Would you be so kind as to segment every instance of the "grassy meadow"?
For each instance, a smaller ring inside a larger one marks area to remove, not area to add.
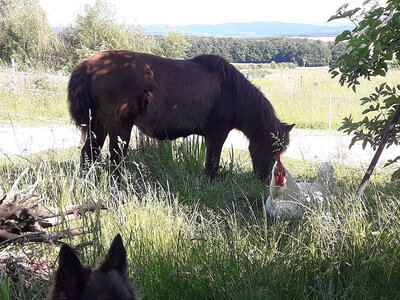
[[[68,112],[68,107],[65,93],[42,92],[20,91],[16,92],[7,90],[0,90],[0,123],[10,124],[11,123],[25,125],[42,125],[48,123],[57,123],[65,125],[69,125],[70,118]]]
[[[356,121],[363,119],[361,112],[367,108],[360,105],[360,98],[367,96],[374,92],[375,87],[384,82],[392,86],[397,85],[400,74],[400,70],[390,70],[386,77],[373,78],[371,81],[365,80],[360,80],[361,85],[357,89],[355,94],[351,88],[339,85],[338,78],[332,79],[328,71],[328,67],[320,67],[316,68],[301,68],[276,70],[272,73],[260,78],[253,78],[252,81],[256,86],[260,88],[273,105],[280,119],[288,123],[296,123],[296,128],[323,129],[328,129],[329,125],[329,118],[330,96],[332,94],[331,117],[331,128],[336,131],[341,125],[343,118],[352,115]],[[292,98],[290,92],[292,86]]]
[[[221,173],[217,181],[212,185],[203,174],[204,145],[196,142],[160,143],[147,141],[137,150],[130,150],[122,172],[123,184],[117,185],[110,174],[106,156],[85,175],[79,171],[79,149],[73,148],[57,152],[51,151],[0,162],[0,188],[7,192],[21,173],[28,167],[28,173],[22,179],[18,188],[27,187],[39,179],[36,192],[48,199],[42,204],[61,208],[71,204],[82,204],[93,198],[107,205],[108,210],[84,215],[83,219],[59,225],[55,230],[84,226],[90,231],[86,235],[65,241],[75,244],[92,240],[93,245],[85,247],[80,256],[85,265],[93,266],[107,250],[112,239],[117,233],[121,233],[128,253],[129,281],[135,285],[143,299],[400,299],[400,196],[400,182],[390,182],[386,173],[377,173],[361,199],[355,200],[353,196],[362,175],[361,170],[335,165],[342,196],[323,208],[311,209],[300,221],[271,220],[265,213],[263,204],[268,195],[268,187],[252,178],[250,157],[246,151],[224,151]],[[11,299],[44,299],[49,285],[48,281],[31,281],[29,286],[23,286],[23,274],[6,284],[4,280],[0,289],[8,291]],[[316,165],[310,162],[285,159],[284,163],[298,180],[313,180],[316,175]],[[58,247],[32,244],[21,247],[25,252],[37,257],[47,257],[56,268]],[[18,245],[1,251],[19,250]]]
[[[0,123],[14,123],[26,125],[36,125],[50,122],[68,124],[69,119],[67,104],[67,93],[66,95],[68,77],[64,76],[58,76],[50,74],[40,73],[24,73],[14,76],[13,73],[2,71],[0,75]]]
[[[160,143],[147,140],[136,149],[134,140],[122,170],[122,184],[117,184],[111,175],[106,155],[85,175],[79,169],[79,147],[56,151],[48,151],[24,157],[16,157],[0,160],[0,193],[7,193],[24,170],[29,170],[19,183],[18,189],[26,188],[39,180],[35,192],[46,198],[44,205],[62,208],[68,205],[85,203],[92,199],[103,202],[109,209],[85,215],[79,220],[64,222],[52,230],[58,231],[83,226],[88,229],[86,235],[65,240],[70,243],[93,242],[78,254],[85,265],[92,267],[107,250],[114,236],[120,232],[127,250],[129,266],[129,281],[136,286],[142,299],[400,299],[400,181],[390,182],[390,175],[384,170],[374,173],[362,199],[354,200],[354,194],[365,170],[336,165],[335,170],[342,193],[339,198],[331,200],[326,207],[309,210],[301,220],[289,220],[272,219],[265,214],[264,205],[269,188],[253,178],[250,158],[247,151],[224,150],[220,176],[213,184],[204,175],[205,145],[196,141],[185,140],[174,143]],[[263,78],[253,78],[252,82],[265,93],[282,121],[296,123],[298,128],[328,129],[328,95],[350,97],[333,99],[333,129],[339,128],[341,118],[350,114],[360,117],[361,109],[358,98],[369,94],[378,81],[368,82],[356,95],[330,78],[326,68],[272,70]],[[0,89],[0,122],[26,125],[45,124],[52,122],[70,125],[64,85],[45,93],[43,85],[38,91],[13,91]],[[26,280],[24,273],[16,273],[13,278],[0,278],[0,299],[44,299],[50,284],[47,280]],[[0,253],[12,253],[22,250],[30,257],[48,258],[51,271],[57,266],[58,247],[40,244],[30,244],[22,246],[0,246]],[[316,163],[285,158],[283,162],[298,181],[316,179]],[[399,71],[391,71],[385,80],[393,84],[399,76]],[[291,79],[294,87],[294,94],[290,100]],[[45,85],[44,79],[37,84]]]

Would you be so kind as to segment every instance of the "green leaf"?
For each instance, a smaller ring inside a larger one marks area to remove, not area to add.
[[[354,15],[362,8],[358,7],[352,10],[346,11],[342,14],[343,17],[350,18],[354,17]]]
[[[395,104],[400,103],[400,97],[396,95],[394,95],[384,100],[385,104],[389,105],[390,106],[394,105]]]
[[[329,72],[331,73],[332,77],[330,78],[332,78],[336,77],[339,73],[340,72],[334,71]]]
[[[393,57],[393,53],[391,52],[387,52],[382,54],[385,59],[391,61]]]
[[[392,164],[398,162],[396,161],[400,161],[400,156],[397,156],[396,158],[392,160],[393,159],[389,159],[389,161],[385,163],[384,167],[386,167]],[[389,145],[386,146],[389,147]]]
[[[4,276],[5,276],[0,283],[0,299],[9,300],[10,290],[10,286],[9,277],[6,275],[1,274]]]
[[[364,150],[366,148],[368,141],[369,140],[365,139],[362,144],[362,149]]]
[[[344,31],[336,37],[335,42],[335,43],[339,43],[338,42],[347,40],[351,38],[351,32],[348,30],[346,30]]]
[[[390,253],[384,253],[380,255],[370,259],[366,260],[362,260],[362,264],[373,263],[380,263],[387,259],[388,258],[389,258],[393,255]]]
[[[364,105],[371,101],[370,98],[366,97],[364,97],[360,99],[361,101],[361,105]]]
[[[361,113],[364,115],[365,114],[379,110],[379,104],[376,106],[371,105]]]
[[[345,18],[341,15],[335,15],[331,16],[328,20],[328,22],[331,22],[329,21]]]
[[[387,240],[389,236],[387,233],[384,232],[380,234],[380,239],[383,240]]]
[[[386,84],[386,82],[382,83],[379,87],[377,91],[378,93],[382,93],[380,92],[385,88]]]
[[[386,76],[386,74],[385,70],[381,69],[380,70],[376,70],[376,73],[381,76]]]
[[[350,146],[349,144],[349,149],[354,145],[357,140],[358,140],[356,136],[354,136],[351,141]]]
[[[391,177],[391,181],[394,181],[400,179],[400,169],[397,170],[393,173]]]

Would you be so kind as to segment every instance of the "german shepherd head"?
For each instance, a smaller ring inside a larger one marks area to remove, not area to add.
[[[119,233],[114,239],[103,262],[93,269],[83,267],[78,257],[72,249],[68,245],[63,245],[60,250],[59,257],[59,266],[55,276],[55,284],[51,287],[50,296],[50,300],[90,300],[94,299],[103,300],[135,300],[137,299],[133,288],[129,287],[127,279],[127,266],[126,251]]]

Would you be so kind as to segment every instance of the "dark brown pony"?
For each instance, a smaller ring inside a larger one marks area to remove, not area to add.
[[[243,132],[249,140],[249,149],[252,159],[254,172],[258,178],[268,181],[274,162],[273,156],[289,144],[289,132],[294,125],[288,125],[279,121],[271,104],[256,87],[249,82],[245,77],[223,58],[215,55],[202,55],[190,60],[173,60],[146,54],[120,50],[113,50],[98,53],[88,59],[81,61],[72,72],[68,87],[68,97],[71,116],[86,138],[82,151],[81,162],[94,162],[97,158],[108,134],[110,138],[110,149],[111,161],[117,165],[126,154],[133,125],[146,135],[159,139],[174,139],[194,134],[204,136],[207,150],[205,173],[212,178],[216,176],[223,144],[230,130],[235,128]],[[272,135],[280,139],[282,143],[276,143]]]
[[[96,299],[101,300],[136,300],[135,291],[128,284],[126,271],[127,267],[126,252],[122,242],[121,236],[118,234],[114,239],[104,260],[99,266],[92,270],[88,268],[83,267],[79,259],[75,253],[69,246],[62,245],[59,256],[59,267],[55,275],[55,282],[50,292],[50,300],[92,300]]]

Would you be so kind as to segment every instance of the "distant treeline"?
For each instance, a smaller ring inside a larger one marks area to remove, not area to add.
[[[242,38],[227,38],[184,36],[178,32],[171,30],[166,35],[156,36],[147,34],[142,27],[138,25],[133,26],[117,23],[112,5],[105,0],[97,0],[93,6],[87,5],[72,24],[66,27],[55,30],[48,24],[45,13],[37,0],[0,0],[0,64],[9,65],[12,60],[18,64],[20,69],[29,68],[69,72],[79,60],[86,58],[99,51],[110,49],[123,49],[149,53],[169,58],[180,59],[192,58],[201,54],[220,54],[232,63],[289,63],[301,66],[324,66],[334,62],[345,50],[344,44],[335,46],[331,43],[306,39],[286,38],[264,38],[260,39]]]
[[[192,36],[185,37],[189,44],[185,51],[185,56],[189,58],[200,54],[211,53],[222,55],[230,61],[237,63],[268,63],[272,62],[281,63],[294,63],[300,66],[307,66],[311,67],[328,65],[335,61],[345,50],[345,44],[339,44],[334,47],[334,42],[325,42],[318,40],[291,38],[261,38],[257,39],[249,38],[229,38],[207,37],[197,37]]]

